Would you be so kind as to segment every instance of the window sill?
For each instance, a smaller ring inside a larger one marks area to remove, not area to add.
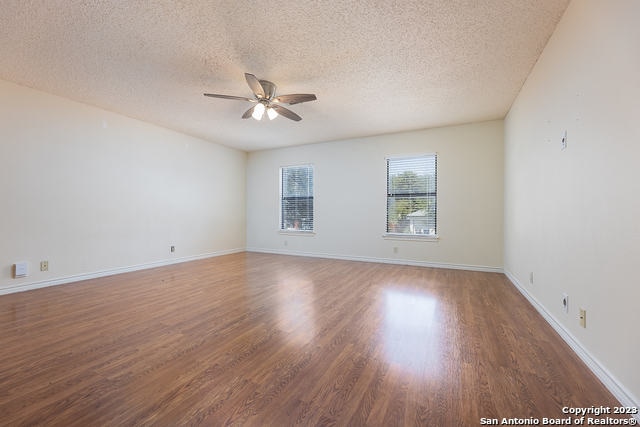
[[[406,240],[421,241],[436,242],[440,239],[438,235],[427,235],[411,234],[389,233],[385,233],[382,237],[389,240]]]
[[[278,230],[278,233],[282,235],[288,235],[305,236],[310,237],[315,236],[316,233],[313,231],[293,230]]]

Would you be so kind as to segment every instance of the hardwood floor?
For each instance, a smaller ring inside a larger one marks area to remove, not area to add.
[[[381,426],[404,425],[447,426],[480,425],[481,418],[567,418],[561,408],[620,405],[502,274],[401,266],[250,253],[242,253],[0,297],[0,425],[122,426],[131,425],[240,425],[255,426],[322,425]]]

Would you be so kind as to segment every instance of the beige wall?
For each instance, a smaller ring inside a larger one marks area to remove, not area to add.
[[[6,82],[0,81],[0,292],[39,283],[136,266],[146,266],[243,249],[245,244],[245,179],[246,153],[230,149],[89,106]],[[22,279],[12,279],[12,264],[19,261],[29,262],[30,275]],[[49,272],[39,272],[40,260],[49,260]],[[168,251],[175,244],[176,253]]]
[[[640,393],[640,309],[640,282],[636,275],[640,256],[640,64],[640,2],[632,0],[603,1],[582,0],[571,3],[505,120],[505,271],[542,306],[553,323],[557,322],[572,340],[621,387],[617,395],[638,406]],[[578,308],[587,309],[587,329],[580,328],[578,320]],[[561,295],[566,292],[569,296],[569,313],[562,312]],[[561,151],[561,137],[566,129],[568,137],[567,150]],[[535,274],[533,283],[528,279],[531,272]]]
[[[503,235],[503,124],[502,120],[286,148],[249,153],[247,175],[247,248],[251,250],[406,263],[487,269],[501,271]],[[436,242],[387,240],[383,238],[386,221],[386,156],[422,154],[438,152],[438,232],[440,239]],[[307,163],[314,164],[315,182],[315,235],[311,237],[279,234],[279,170],[281,166]]]

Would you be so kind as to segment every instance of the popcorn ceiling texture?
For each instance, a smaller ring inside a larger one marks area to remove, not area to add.
[[[494,119],[504,117],[568,4],[568,0],[491,0],[325,1],[169,0],[139,1],[115,0],[2,0],[0,16],[0,78],[116,112],[239,149],[254,150]],[[240,119],[250,103],[203,97],[204,92],[252,96],[244,80],[244,71],[274,82],[278,87],[277,93],[316,93],[318,101],[291,106],[304,119],[297,123],[280,117],[271,122]]]

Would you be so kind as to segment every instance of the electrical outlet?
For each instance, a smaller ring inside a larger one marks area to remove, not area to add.
[[[40,262],[40,271],[48,271],[48,261],[46,260],[44,260]]]
[[[586,328],[586,311],[584,308],[580,308],[579,313],[579,323],[581,327]]]
[[[565,150],[567,147],[567,131],[565,130],[562,137],[561,142],[561,150]]]
[[[567,313],[569,312],[569,306],[568,295],[565,293],[563,293],[562,296],[562,307],[564,312]]]
[[[530,272],[529,279],[530,284],[534,284],[534,273],[532,272]]]
[[[170,246],[170,252],[173,253],[175,252],[175,246],[171,245],[173,246]]]

